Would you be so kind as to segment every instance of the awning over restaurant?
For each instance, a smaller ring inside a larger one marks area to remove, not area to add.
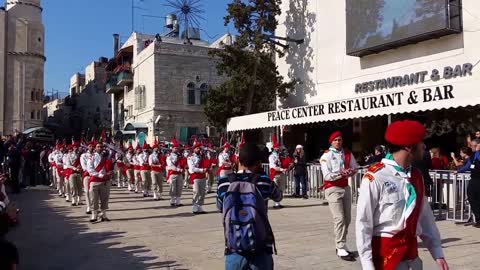
[[[255,114],[231,118],[227,124],[227,132],[273,127],[280,126],[295,125],[318,122],[369,117],[393,114],[425,111],[461,107],[472,106],[480,104],[480,92],[476,81],[470,76],[460,76],[454,80],[441,79],[442,84],[426,83],[422,87],[419,82],[409,84],[404,87],[390,87],[380,82],[369,82],[356,85],[356,93],[352,93],[352,98],[329,101],[322,103]]]

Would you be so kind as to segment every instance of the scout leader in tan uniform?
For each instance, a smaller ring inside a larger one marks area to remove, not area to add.
[[[441,245],[441,238],[431,209],[424,192],[424,186],[422,174],[418,169],[410,167],[413,161],[422,159],[425,147],[422,141],[425,135],[425,128],[419,122],[406,120],[392,123],[387,129],[385,136],[390,152],[381,162],[372,166],[365,175],[361,183],[359,200],[357,205],[356,228],[357,245],[363,269],[368,270],[422,270],[422,262],[418,256],[417,235],[421,238],[433,257],[440,270],[448,270]]]
[[[346,261],[355,261],[355,255],[349,251],[346,243],[348,230],[351,220],[351,206],[352,202],[351,193],[351,189],[348,184],[348,178],[355,174],[355,170],[358,166],[352,153],[348,151],[344,151],[342,147],[343,143],[342,133],[336,130],[329,138],[330,148],[322,156],[320,160],[324,182],[325,196],[328,202],[333,218],[336,249],[337,256]]]

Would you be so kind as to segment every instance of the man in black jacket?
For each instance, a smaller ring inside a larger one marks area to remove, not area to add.
[[[294,161],[294,168],[295,186],[295,190],[294,197],[308,199],[307,190],[307,163],[306,165],[304,150],[302,145],[297,145],[295,151],[293,155]]]

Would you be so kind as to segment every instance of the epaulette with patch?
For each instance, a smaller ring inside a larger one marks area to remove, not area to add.
[[[379,162],[377,163],[376,163],[368,168],[368,172],[375,173],[385,167],[385,164],[384,164],[380,162]]]
[[[368,179],[371,183],[375,178],[373,174],[369,172],[367,172],[366,174],[365,172],[364,178]]]
[[[323,152],[325,153],[329,153],[331,151],[328,149]]]

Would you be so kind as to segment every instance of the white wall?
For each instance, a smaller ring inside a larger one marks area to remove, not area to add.
[[[279,108],[307,105],[367,95],[373,93],[355,94],[355,84],[393,76],[400,76],[425,70],[430,71],[435,68],[441,70],[446,66],[453,66],[466,63],[476,64],[480,59],[480,0],[463,0],[463,19],[464,33],[456,34],[411,45],[360,58],[346,55],[346,36],[345,1],[311,0],[282,1],[282,15],[279,19],[281,25],[278,29],[277,35],[295,38],[305,38],[305,44],[297,46],[292,44],[289,52],[285,58],[277,59],[281,74],[287,78],[300,78],[303,82],[286,102],[277,104]],[[480,72],[475,68],[472,76],[449,80],[447,84],[455,84],[459,90],[476,87],[480,84]],[[446,79],[439,82],[428,82],[420,86],[425,87],[432,85],[445,84]]]

